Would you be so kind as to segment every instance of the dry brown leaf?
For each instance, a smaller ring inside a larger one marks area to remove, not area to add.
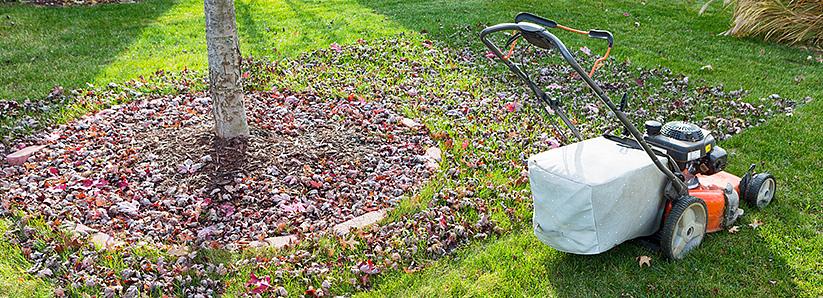
[[[754,229],[755,229],[764,224],[764,222],[758,219],[757,219],[748,225],[751,227]]]
[[[739,226],[732,226],[732,227],[728,229],[728,233],[733,234],[739,231]]]
[[[642,268],[644,265],[650,267],[652,258],[648,256],[643,255],[636,258],[640,267]]]
[[[345,249],[356,249],[356,247],[359,243],[357,240],[353,239],[345,239],[341,238],[340,241],[341,246]]]

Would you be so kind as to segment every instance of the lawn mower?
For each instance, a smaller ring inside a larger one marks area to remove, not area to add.
[[[624,114],[626,95],[618,108],[592,78],[595,72],[609,56],[614,42],[613,34],[603,30],[577,30],[529,13],[519,13],[514,22],[495,25],[482,30],[480,38],[490,51],[524,82],[534,94],[561,138],[567,138],[552,119],[559,118],[578,141],[567,145],[531,156],[528,160],[530,186],[534,197],[533,231],[540,241],[560,251],[586,255],[602,253],[621,243],[635,238],[654,239],[664,255],[671,259],[682,259],[703,241],[705,234],[730,228],[744,211],[738,207],[741,199],[761,209],[774,199],[776,185],[775,178],[767,173],[755,173],[755,165],[751,165],[741,178],[725,171],[727,152],[718,145],[710,132],[691,123],[676,121],[664,123],[652,120],[644,122],[645,133],[641,133]],[[548,95],[511,58],[516,42],[521,38],[536,47],[558,52],[620,122],[624,130],[623,135],[605,135],[585,140],[564,110],[561,100]],[[560,29],[609,42],[604,56],[596,60],[587,73],[560,40],[547,29]],[[489,38],[491,33],[511,31],[504,48],[509,50],[504,54]]]

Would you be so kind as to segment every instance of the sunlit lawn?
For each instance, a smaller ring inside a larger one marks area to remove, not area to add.
[[[721,144],[731,151],[731,171],[739,173],[750,163],[762,163],[778,177],[780,193],[773,206],[763,211],[748,210],[743,225],[757,218],[767,223],[756,230],[746,227],[738,234],[717,233],[708,237],[704,246],[683,262],[666,262],[656,256],[651,267],[641,268],[633,261],[638,254],[654,254],[637,245],[630,243],[598,256],[584,257],[561,254],[539,243],[526,228],[492,240],[476,243],[416,274],[395,273],[378,279],[377,290],[366,295],[405,296],[454,295],[497,296],[546,295],[566,296],[619,295],[756,296],[799,295],[817,297],[823,294],[823,206],[821,202],[823,157],[818,148],[823,142],[823,121],[816,116],[823,112],[823,67],[814,52],[748,40],[717,35],[728,27],[729,14],[715,6],[703,17],[696,14],[701,3],[680,2],[598,1],[390,1],[360,0],[308,1],[238,0],[236,4],[243,54],[277,59],[313,49],[327,47],[334,42],[344,44],[396,34],[426,34],[455,47],[480,47],[475,37],[482,25],[510,21],[517,11],[531,11],[579,28],[604,28],[616,33],[616,48],[612,56],[645,67],[665,66],[694,78],[750,90],[752,100],[775,93],[792,98],[814,97],[814,101],[788,117],[780,117]],[[206,60],[201,0],[167,1],[150,0],[135,4],[61,8],[45,8],[14,4],[0,4],[0,99],[42,99],[53,86],[82,87],[87,81],[98,85],[149,75],[157,70],[204,69]],[[28,265],[18,249],[0,241],[0,295],[17,296],[43,294],[44,281],[23,274]],[[585,40],[561,35],[572,49]],[[603,49],[598,43],[586,43],[596,52]]]

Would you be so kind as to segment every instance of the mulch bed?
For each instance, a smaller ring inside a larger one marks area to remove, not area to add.
[[[155,99],[117,106],[57,128],[38,144],[48,146],[36,154],[23,166],[1,165],[2,188],[8,190],[6,197],[25,210],[44,214],[48,220],[79,223],[128,242],[147,241],[158,243],[199,244],[210,247],[243,245],[272,236],[317,232],[367,212],[392,207],[413,187],[426,180],[432,170],[424,150],[432,144],[425,129],[402,124],[403,117],[394,112],[388,104],[351,98],[329,99],[310,94],[282,94],[275,91],[247,94],[248,113],[252,129],[251,138],[242,142],[219,142],[213,137],[209,98],[197,95]]]

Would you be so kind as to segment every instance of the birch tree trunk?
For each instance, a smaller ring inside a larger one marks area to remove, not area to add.
[[[237,33],[234,0],[204,0],[210,86],[210,91],[213,107],[213,113],[215,121],[215,131],[218,138],[228,139],[239,137],[249,137],[249,131],[244,103],[242,90],[238,83],[241,77],[240,72],[240,64],[241,58]]]

